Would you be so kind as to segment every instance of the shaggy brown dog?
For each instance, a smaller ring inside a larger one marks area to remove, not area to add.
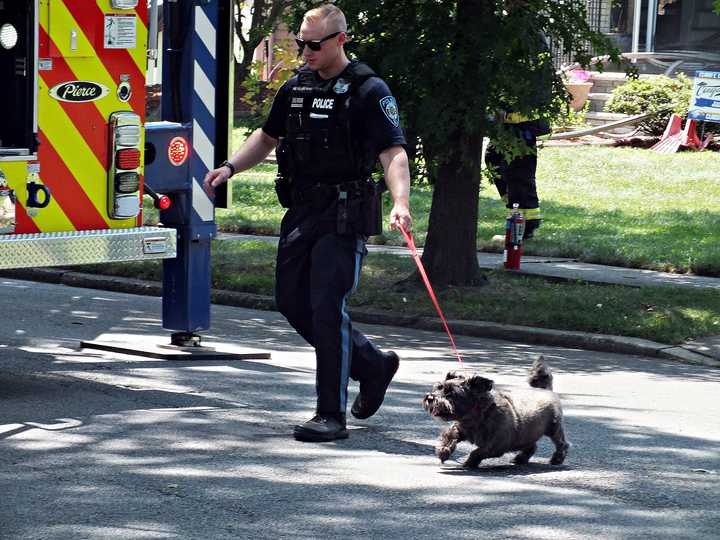
[[[552,390],[553,377],[542,356],[533,363],[528,379],[531,388],[514,389],[510,391],[494,389],[494,381],[477,375],[467,378],[456,372],[449,372],[443,382],[434,385],[432,392],[427,394],[423,401],[423,407],[433,418],[454,423],[442,433],[435,453],[443,463],[455,450],[458,442],[466,440],[476,445],[463,466],[470,468],[476,468],[483,459],[499,457],[509,451],[519,451],[513,462],[517,464],[525,464],[536,451],[536,443],[544,435],[551,438],[556,448],[549,463],[556,465],[563,464],[570,446],[564,435],[562,410],[559,398]]]

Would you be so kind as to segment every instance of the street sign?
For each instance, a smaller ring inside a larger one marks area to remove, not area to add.
[[[715,122],[720,123],[720,72],[702,71],[696,71],[688,115],[688,118],[700,121]]]

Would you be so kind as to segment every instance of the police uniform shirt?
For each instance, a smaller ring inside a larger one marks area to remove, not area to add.
[[[377,76],[372,76],[364,81],[359,81],[359,88],[350,89],[343,77],[344,72],[327,82],[315,71],[313,75],[317,84],[330,84],[339,97],[348,92],[351,97],[349,108],[351,127],[354,140],[360,140],[368,154],[376,157],[383,151],[393,146],[407,144],[400,124],[397,104],[386,83]],[[262,128],[267,135],[276,139],[285,136],[286,126],[286,118],[289,113],[290,102],[289,97],[292,88],[298,85],[298,78],[296,74],[282,86],[276,95],[268,118]]]

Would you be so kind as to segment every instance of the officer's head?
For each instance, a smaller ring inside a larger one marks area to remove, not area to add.
[[[305,13],[298,35],[297,43],[300,48],[309,68],[315,71],[323,71],[345,61],[345,56],[343,47],[346,40],[347,23],[343,11],[331,4],[326,4]]]

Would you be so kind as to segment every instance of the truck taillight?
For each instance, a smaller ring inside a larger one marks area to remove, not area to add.
[[[129,219],[139,215],[141,206],[140,192],[141,182],[141,156],[142,126],[140,116],[132,112],[126,111],[112,113],[110,120],[110,152],[111,162],[108,169],[108,213],[111,219]]]
[[[117,192],[125,194],[133,193],[139,190],[140,178],[136,172],[130,172],[126,173],[120,173],[115,175],[115,188]]]
[[[139,125],[125,125],[123,126],[119,126],[116,131],[116,145],[126,147],[132,146],[136,147],[140,145],[141,137],[141,130]]]
[[[170,162],[175,166],[179,166],[184,163],[189,155],[189,146],[187,140],[184,138],[179,136],[173,138],[168,145],[168,157]]]
[[[125,148],[117,151],[116,153],[115,162],[116,168],[126,170],[137,169],[140,165],[140,151],[136,148]]]

